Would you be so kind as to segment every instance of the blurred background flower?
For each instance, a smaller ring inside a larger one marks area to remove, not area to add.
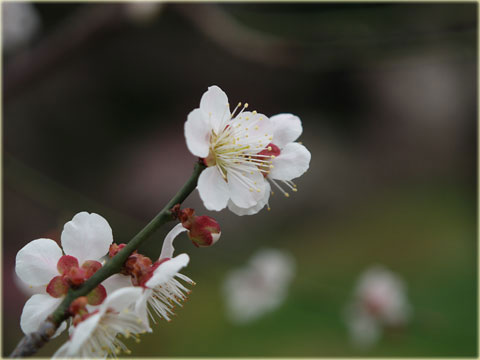
[[[3,52],[3,353],[8,355],[21,337],[19,315],[27,296],[13,284],[14,255],[29,241],[57,232],[79,210],[102,214],[112,227],[115,243],[126,242],[164,206],[190,174],[195,160],[186,147],[182,129],[189,111],[198,106],[199,96],[215,83],[232,98],[259,109],[268,116],[284,111],[300,116],[304,130],[301,140],[313,155],[309,171],[296,182],[299,190],[288,198],[275,194],[270,200],[271,212],[263,211],[253,218],[205,211],[196,192],[184,204],[197,210],[197,215],[215,216],[222,227],[222,239],[210,248],[195,248],[187,238],[174,244],[178,253],[188,252],[192,261],[184,273],[199,284],[173,322],[156,327],[155,332],[142,337],[141,345],[127,343],[135,356],[312,356],[477,356],[477,255],[476,228],[477,120],[477,3],[358,3],[227,3],[165,3],[138,22],[125,3],[29,3],[38,15],[42,30],[15,51]],[[340,314],[359,273],[375,262],[395,271],[408,285],[409,301],[415,313],[407,329],[400,336],[385,337],[374,347],[362,351],[351,345]],[[296,258],[296,274],[282,307],[242,326],[234,326],[225,315],[221,286],[227,272],[244,265],[251,254],[264,247],[282,248]],[[158,258],[167,226],[139,250],[152,258]],[[66,333],[43,348],[38,356],[50,356],[66,339]],[[7,2],[2,2],[4,31]]]
[[[224,280],[223,289],[227,310],[227,314],[232,322],[240,324],[250,322],[255,320],[263,315],[276,309],[285,301],[288,293],[288,288],[295,272],[295,262],[291,255],[280,250],[272,249],[262,249],[253,255],[246,266],[228,272]]]
[[[370,268],[362,273],[356,285],[352,302],[345,308],[345,318],[351,338],[354,344],[360,347],[365,348],[372,346],[378,341],[383,330],[391,331],[396,330],[404,330],[411,316],[411,307],[408,301],[407,296],[406,287],[403,281],[398,276],[382,266],[377,265]]]

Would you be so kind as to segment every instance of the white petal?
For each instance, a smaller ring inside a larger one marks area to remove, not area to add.
[[[280,155],[271,161],[274,167],[272,168],[269,177],[276,180],[291,180],[300,176],[308,170],[311,157],[310,153],[304,146],[297,143],[288,143],[281,151]]]
[[[302,131],[302,125],[300,120],[297,116],[290,114],[278,114],[270,118],[274,127],[273,138],[273,143],[281,148],[294,141],[301,135]]]
[[[268,202],[270,194],[271,189],[269,184],[268,181],[265,185],[264,195],[262,199],[255,205],[253,207],[247,208],[241,208],[236,205],[230,200],[229,199],[228,206],[229,210],[230,210],[237,215],[241,216],[246,215],[252,215],[258,213]]]
[[[119,274],[115,274],[105,280],[101,283],[105,288],[107,292],[107,295],[110,294],[116,290],[122,288],[132,286],[131,277],[126,275]]]
[[[146,327],[146,331],[151,332],[153,331],[149,325],[149,318],[147,306],[149,297],[152,296],[153,290],[146,288],[140,298],[136,301],[135,306],[135,311],[136,313],[140,318],[142,322],[145,326]]]
[[[173,240],[181,233],[188,230],[180,223],[170,230],[170,231],[166,236],[164,240],[161,253],[159,259],[170,258],[172,258],[174,253]]]
[[[91,336],[97,327],[101,319],[102,313],[98,313],[91,316],[85,320],[81,322],[75,327],[70,339],[69,344],[67,351],[67,356],[74,356],[78,354],[80,349]]]
[[[17,274],[24,283],[34,286],[47,285],[53,277],[58,276],[57,263],[62,255],[62,251],[55,241],[48,239],[38,239],[32,241],[26,245],[17,253],[15,269]]]
[[[22,331],[26,334],[34,332],[38,330],[42,322],[56,309],[63,299],[64,298],[54,298],[49,295],[37,294],[31,297],[25,304],[21,315],[20,324]],[[66,327],[66,322],[63,322],[60,328],[59,328],[54,336],[58,336]]]
[[[113,241],[112,231],[107,221],[101,216],[94,213],[80,212],[73,217],[73,219],[65,224],[61,237],[62,246],[66,254],[76,257],[81,266],[85,260],[98,260],[108,252],[109,248]]]
[[[163,263],[155,270],[153,276],[147,281],[145,285],[150,288],[160,285],[167,282],[171,279],[184,267],[188,264],[189,260],[189,256],[186,254],[181,254]]]
[[[120,312],[125,309],[132,308],[136,302],[141,296],[143,291],[142,287],[137,287],[132,286],[128,287],[122,288],[116,290],[108,295],[101,307],[100,313],[101,313],[109,308],[112,308],[117,311]]]
[[[200,109],[207,117],[214,131],[218,134],[223,124],[230,119],[230,112],[228,102],[228,97],[219,87],[214,85],[209,87],[207,91],[203,95],[200,102]]]
[[[47,294],[46,291],[46,285],[34,286],[28,284],[21,280],[19,276],[14,273],[13,274],[13,278],[14,282],[18,289],[20,289],[25,295],[29,297],[36,294]]]
[[[222,177],[217,167],[212,166],[204,170],[200,175],[198,182],[198,190],[205,207],[209,210],[219,211],[226,207],[229,196],[229,189],[227,183]]]
[[[235,170],[229,169],[227,174],[229,191],[230,191],[230,198],[235,205],[242,208],[249,208],[257,205],[257,204],[264,196],[265,185],[266,181],[260,171],[254,171],[253,174],[245,172],[245,173]]]
[[[206,119],[203,112],[199,109],[196,109],[189,113],[187,120],[185,123],[184,130],[186,141],[187,146],[190,152],[194,155],[203,158],[208,156],[209,150],[209,141],[211,132],[211,128]]]
[[[274,141],[273,133],[274,129],[273,124],[269,118],[265,115],[260,113],[254,113],[245,111],[232,120],[231,125],[235,130],[235,138],[238,138],[239,145],[244,146],[248,146],[253,150],[258,150],[255,153],[260,151],[273,141]]]
[[[66,341],[53,355],[52,358],[54,359],[61,358],[65,358],[68,353],[68,350],[70,345],[70,341]],[[69,328],[73,330],[73,326]]]

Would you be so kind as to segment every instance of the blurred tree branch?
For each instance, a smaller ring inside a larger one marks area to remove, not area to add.
[[[227,51],[235,56],[248,60],[272,66],[290,66],[296,63],[298,50],[297,46],[287,40],[248,27],[240,23],[227,12],[223,10],[221,6],[213,3],[205,3],[200,6],[189,4],[174,3],[169,5],[176,11],[191,22],[205,36]]]
[[[123,9],[121,4],[95,4],[82,7],[71,16],[64,20],[52,34],[48,35],[36,46],[17,55],[7,63],[4,78],[4,86],[3,93],[5,103],[32,82],[46,76],[51,71],[61,64],[68,56],[73,56],[78,49],[87,44],[93,39],[105,34],[110,30],[121,24],[123,18],[122,13]]]

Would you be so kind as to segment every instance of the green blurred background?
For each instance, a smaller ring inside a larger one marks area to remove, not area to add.
[[[231,103],[245,102],[268,116],[287,111],[300,116],[305,130],[300,140],[313,153],[309,171],[297,181],[299,191],[288,199],[274,195],[271,201],[272,211],[241,218],[227,211],[212,214],[204,209],[196,192],[184,204],[220,220],[223,238],[212,248],[195,249],[185,238],[176,244],[177,252],[189,252],[192,261],[184,273],[197,282],[190,299],[170,324],[162,320],[139,344],[128,343],[134,356],[311,357],[336,356],[477,356],[477,45],[477,3],[400,4],[294,3],[271,4],[249,3],[165,3],[153,9],[122,4],[35,3],[34,8],[40,22],[30,40],[3,54],[3,356],[8,355],[22,336],[18,320],[27,297],[14,283],[13,271],[16,252],[29,241],[45,236],[58,241],[64,223],[79,211],[97,212],[108,219],[117,242],[126,242],[158,212],[190,174],[195,158],[188,153],[183,136],[183,123],[209,85],[218,84],[228,95]],[[360,273],[373,264],[383,264],[406,280],[414,318],[402,333],[386,334],[374,348],[361,351],[352,346],[341,315]],[[297,271],[285,303],[279,309],[251,323],[237,327],[227,320],[221,290],[223,278],[230,269],[243,265],[255,251],[266,246],[290,251],[296,257]],[[140,249],[153,258],[158,257],[167,225]],[[43,348],[38,355],[50,356],[67,338],[66,333]]]

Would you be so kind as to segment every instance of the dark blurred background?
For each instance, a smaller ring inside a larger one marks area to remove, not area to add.
[[[222,239],[212,248],[196,249],[186,240],[176,242],[177,252],[189,252],[192,261],[184,273],[198,282],[189,300],[172,323],[161,322],[139,344],[127,343],[135,356],[312,356],[477,356],[477,243],[476,239],[477,131],[477,3],[438,3],[434,4],[262,3],[65,4],[35,3],[32,8],[37,20],[26,40],[7,48],[4,37],[3,76],[3,354],[8,355],[22,336],[18,320],[27,297],[14,283],[15,253],[29,241],[43,236],[59,241],[63,224],[79,211],[98,212],[110,222],[116,242],[128,242],[164,205],[190,175],[195,158],[186,149],[182,124],[209,85],[217,84],[228,94],[231,104],[241,101],[268,115],[291,111],[302,119],[304,132],[300,139],[313,155],[309,171],[297,181],[299,191],[288,199],[274,195],[270,210],[251,217],[238,217],[228,211],[208,213],[194,192],[184,204],[217,218],[222,226]],[[404,278],[413,310],[412,322],[401,332],[384,336],[377,346],[362,352],[351,345],[341,314],[358,276],[366,267],[380,262]],[[288,250],[296,257],[297,271],[286,302],[277,310],[252,323],[237,327],[228,322],[220,289],[226,271],[245,263],[251,254],[265,246]],[[167,225],[140,249],[153,258],[158,257]],[[66,338],[66,333],[43,348],[38,355],[50,356]],[[3,2],[3,33],[10,19]]]

